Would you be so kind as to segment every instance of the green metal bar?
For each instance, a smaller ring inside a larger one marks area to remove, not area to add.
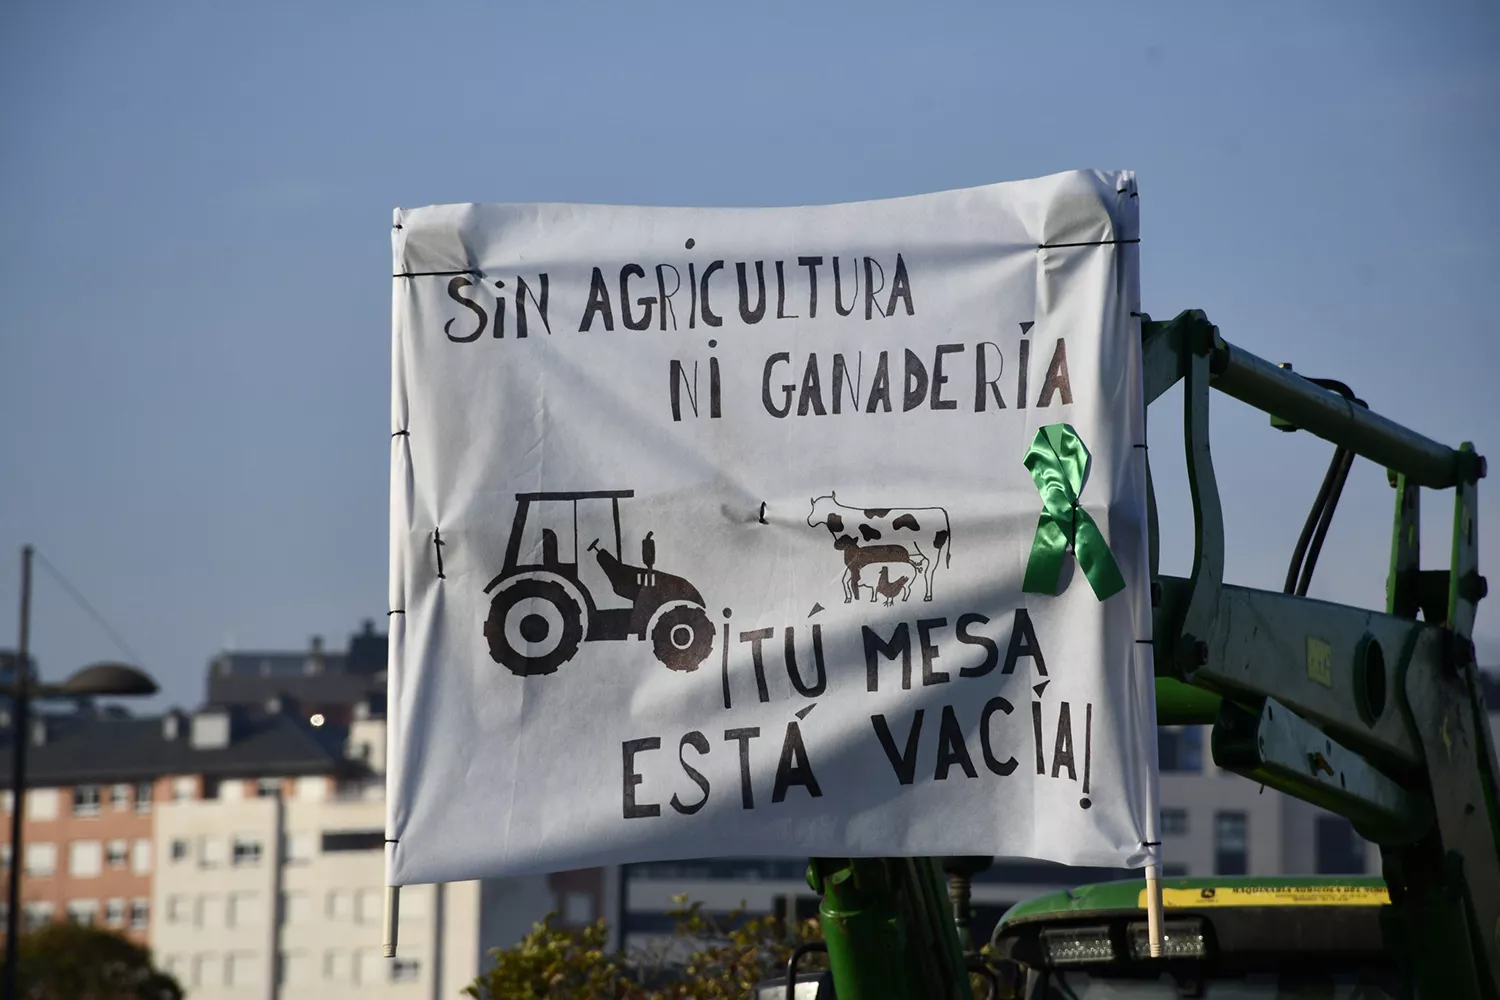
[[[814,859],[808,867],[808,885],[822,896],[819,913],[834,979],[840,1000],[973,1000],[962,949],[939,865],[931,858]]]
[[[1462,481],[1466,462],[1457,451],[1402,426],[1244,350],[1221,340],[1214,356],[1214,386],[1225,393],[1337,445],[1341,445],[1382,466],[1405,474],[1412,482],[1431,488],[1449,488]]]
[[[1388,843],[1414,842],[1432,827],[1432,809],[1426,802],[1272,698],[1267,698],[1258,716],[1229,703],[1214,728],[1212,744],[1214,760],[1220,767],[1350,818],[1365,837]]]
[[[1170,677],[1158,676],[1155,680],[1156,717],[1158,726],[1211,725],[1217,721],[1222,700],[1220,696],[1202,688],[1189,685]]]

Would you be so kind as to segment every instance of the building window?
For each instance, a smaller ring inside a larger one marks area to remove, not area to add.
[[[355,918],[357,922],[364,924],[379,924],[383,918],[383,906],[384,902],[382,889],[365,888],[358,891],[356,898],[356,907]]]
[[[1179,808],[1164,808],[1161,813],[1161,834],[1169,836],[1182,836],[1188,834],[1188,815],[1187,810]]]
[[[124,868],[129,859],[129,846],[126,840],[111,840],[106,844],[105,855],[105,863],[112,869]]]
[[[44,901],[30,902],[24,904],[24,925],[27,929],[34,930],[44,927],[52,922],[53,916],[53,903]]]
[[[233,865],[238,867],[254,866],[260,863],[262,852],[262,843],[260,838],[248,835],[235,835],[233,842]]]
[[[118,928],[123,926],[125,921],[125,899],[112,898],[106,901],[105,914],[105,921],[107,926],[111,928]]]
[[[314,834],[307,832],[292,832],[285,836],[283,844],[283,864],[299,864],[308,862],[313,858],[315,841]]]
[[[188,897],[180,895],[173,895],[166,898],[166,922],[170,924],[179,924],[188,923],[191,918],[191,902]]]
[[[226,860],[226,842],[221,838],[210,836],[205,836],[200,839],[199,850],[200,867],[209,868],[222,866]]]
[[[142,782],[135,785],[135,811],[141,814],[150,813],[153,799],[153,784],[149,782]]]
[[[1160,772],[1201,773],[1203,768],[1203,727],[1190,726],[1186,727],[1159,727],[1158,732],[1158,761]]]
[[[129,808],[131,787],[127,784],[113,784],[110,789],[110,803],[112,810],[123,811]]]
[[[66,906],[68,922],[83,926],[91,926],[96,922],[98,913],[98,901],[93,899],[80,899],[69,901]]]
[[[51,843],[32,843],[25,845],[25,855],[24,860],[25,874],[30,877],[44,877],[53,875],[56,869],[57,853],[56,845]]]
[[[414,982],[420,978],[420,965],[418,961],[411,959],[394,959],[390,967],[390,978],[392,982]]]
[[[174,778],[171,789],[173,802],[191,801],[197,797],[198,789],[198,778],[190,776]]]
[[[8,872],[11,861],[11,845],[8,843],[0,844],[0,868]]]
[[[223,962],[218,955],[210,953],[197,955],[194,960],[194,971],[192,985],[198,987],[219,987],[225,985]]]
[[[185,839],[175,839],[171,842],[170,853],[171,862],[179,862],[185,860],[189,857],[191,849],[189,841]]]
[[[306,892],[290,892],[282,894],[282,905],[283,921],[287,924],[299,924],[307,922],[311,915],[310,901]]]
[[[1365,842],[1357,834],[1348,819],[1336,816],[1320,816],[1315,819],[1316,874],[1349,875],[1364,874],[1366,866]]]
[[[102,870],[103,854],[102,844],[96,840],[74,841],[69,844],[69,872],[72,876],[89,878],[99,876]]]
[[[55,788],[41,788],[27,791],[26,812],[25,818],[33,821],[52,820],[57,818],[59,810],[59,791]]]
[[[251,892],[240,892],[229,895],[226,925],[235,927],[256,926],[262,922],[260,902],[258,894]]]
[[[262,778],[257,781],[256,788],[256,796],[264,798],[275,798],[281,796],[282,778]]]
[[[324,853],[383,850],[384,846],[384,832],[379,830],[353,831],[323,833],[321,848]]]
[[[149,900],[141,897],[131,900],[129,921],[131,930],[145,930],[149,923]]]
[[[326,912],[328,917],[335,919],[347,919],[352,916],[353,902],[352,892],[336,889],[328,891]]]
[[[1241,811],[1220,811],[1215,814],[1215,873],[1221,875],[1244,875],[1248,873],[1247,814]]]
[[[132,869],[135,874],[147,875],[151,871],[152,843],[150,839],[141,838],[134,842],[132,854]]]
[[[349,971],[350,963],[346,954],[338,950],[329,950],[324,953],[323,972],[325,980],[337,982],[345,982],[349,977]]]
[[[101,790],[99,785],[83,785],[74,787],[73,794],[73,816],[96,816],[100,813],[101,797]]]
[[[308,982],[308,960],[306,954],[295,952],[291,952],[278,955],[277,980],[280,985],[294,985]]]
[[[578,926],[584,926],[590,924],[594,921],[594,899],[591,894],[582,892],[568,892],[563,895],[562,906],[563,921],[567,924]]]

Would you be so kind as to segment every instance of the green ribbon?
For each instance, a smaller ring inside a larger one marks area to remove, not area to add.
[[[1024,577],[1023,592],[1056,595],[1064,563],[1070,546],[1097,599],[1103,601],[1122,591],[1126,584],[1103,536],[1094,520],[1078,503],[1089,466],[1090,453],[1072,426],[1060,423],[1043,426],[1038,431],[1023,460],[1039,492],[1043,506]]]

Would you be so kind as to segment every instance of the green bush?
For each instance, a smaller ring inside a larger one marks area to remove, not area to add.
[[[620,954],[606,950],[608,929],[604,920],[580,931],[554,927],[555,914],[550,914],[514,947],[492,951],[494,965],[467,987],[466,994],[480,1000],[745,1000],[755,983],[782,974],[793,950],[801,943],[823,939],[818,921],[786,922],[770,917],[745,917],[737,911],[717,920],[703,911],[700,903],[688,903],[685,897],[673,897],[679,907],[670,913],[677,923],[671,941],[655,949]],[[814,952],[799,962],[799,969],[826,968],[825,956]]]
[[[111,931],[65,923],[53,923],[21,935],[17,982],[19,997],[25,1000],[182,1000],[183,990],[173,977],[153,967],[149,950]]]

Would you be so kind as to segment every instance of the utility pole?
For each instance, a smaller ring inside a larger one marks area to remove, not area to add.
[[[28,667],[30,610],[33,548],[27,544],[22,550],[21,606],[18,647],[16,656],[13,705],[11,794],[12,800],[8,902],[4,964],[4,1000],[18,1000],[17,971],[21,922],[22,838],[25,796],[24,792],[25,754],[28,741],[29,679]]]

